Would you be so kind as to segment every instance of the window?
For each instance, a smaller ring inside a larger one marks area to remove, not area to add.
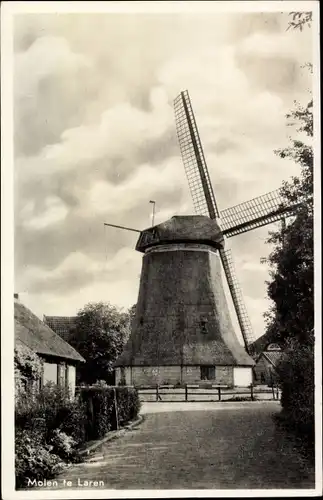
[[[270,351],[281,350],[279,345],[277,344],[271,343],[273,344],[269,344],[267,347],[267,351]]]
[[[43,381],[44,385],[48,382],[52,383],[57,384],[57,371],[58,373],[57,365],[56,363],[52,363],[44,362]]]
[[[202,319],[200,323],[201,325],[201,332],[202,334],[206,334],[208,333],[207,328],[207,319]]]
[[[200,366],[201,378],[201,380],[215,380],[215,366]]]

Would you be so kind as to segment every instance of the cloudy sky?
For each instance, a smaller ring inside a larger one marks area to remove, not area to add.
[[[300,67],[312,58],[311,29],[300,32],[286,31],[289,15],[280,13],[183,13],[174,14],[27,14],[15,16],[14,27],[15,267],[15,288],[23,302],[39,315],[73,315],[87,302],[101,300],[127,308],[136,302],[142,256],[134,250],[136,234],[105,228],[102,223],[107,222],[143,229],[151,224],[151,206],[148,200],[156,200],[156,223],[161,222],[173,215],[194,213],[177,142],[172,102],[181,90],[189,90],[218,204],[221,210],[279,187],[282,180],[298,173],[297,166],[274,155],[273,150],[287,144],[290,131],[286,126],[285,114],[291,109],[294,100],[307,103],[311,84],[309,71]],[[265,243],[269,227],[232,238],[229,242],[234,254],[237,271],[256,336],[262,335],[264,326],[263,314],[268,307],[265,282],[268,277],[267,265],[260,264],[260,258],[268,255],[270,248]]]

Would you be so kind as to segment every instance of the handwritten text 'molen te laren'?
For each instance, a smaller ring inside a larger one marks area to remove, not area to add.
[[[57,480],[51,480],[43,479],[44,480],[29,479],[28,477],[27,484],[28,487],[42,487],[46,488],[51,487],[56,488],[63,487],[91,487],[89,488],[96,487],[104,487],[105,485],[104,481],[100,480],[82,480],[80,477],[75,480],[69,480],[63,479],[59,481]]]

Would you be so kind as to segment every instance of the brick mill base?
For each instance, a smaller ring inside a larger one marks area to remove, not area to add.
[[[199,366],[133,366],[131,367],[116,367],[116,384],[122,383],[122,384],[139,386],[142,385],[170,384],[168,385],[183,384],[195,384],[205,380],[205,374],[208,373],[208,381],[214,384],[233,386],[246,387],[252,383],[252,367],[222,366],[209,367]]]

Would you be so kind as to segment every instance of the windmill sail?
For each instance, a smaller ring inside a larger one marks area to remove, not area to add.
[[[252,325],[251,324],[244,301],[240,286],[238,282],[235,268],[231,249],[220,249],[219,251],[224,269],[228,282],[232,297],[235,309],[239,311],[238,320],[240,327],[246,345],[247,351],[249,345],[254,341]]]
[[[205,159],[194,116],[188,92],[184,91],[175,99],[174,104],[175,116],[177,132],[181,153],[193,201],[195,212],[199,215],[205,215],[214,218],[219,217],[219,212],[216,203]]]
[[[219,213],[212,187],[198,131],[188,92],[184,91],[174,100],[175,118],[178,138],[185,170],[193,200],[195,212],[200,215],[207,215],[212,219],[219,217]],[[252,329],[242,297],[242,293],[234,271],[232,258],[223,250],[219,252],[225,274],[236,312],[244,341],[246,350],[248,351],[248,344],[253,341]]]
[[[292,216],[300,205],[297,203],[286,205],[279,189],[224,210],[220,212],[221,228],[224,235],[228,238],[280,220],[284,217]]]

